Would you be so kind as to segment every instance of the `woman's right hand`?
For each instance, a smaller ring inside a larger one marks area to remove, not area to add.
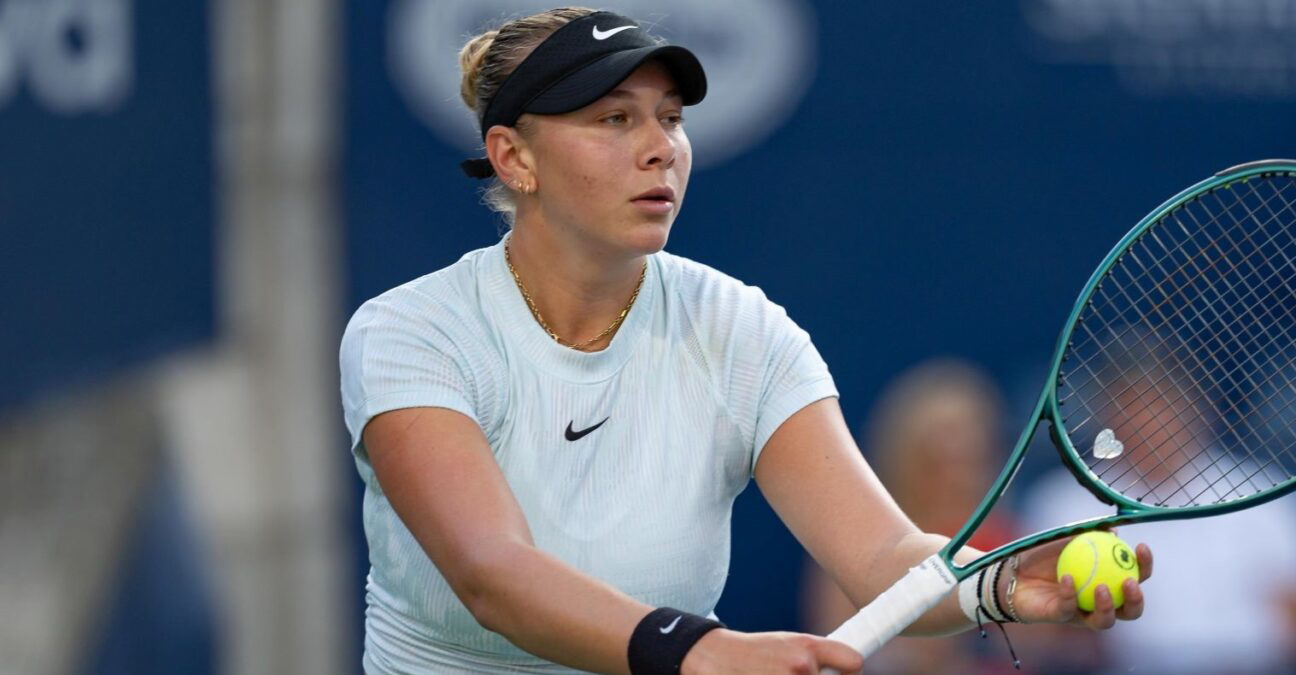
[[[724,629],[716,629],[707,633],[689,650],[681,666],[682,675],[714,675],[760,673],[777,674],[818,675],[823,668],[832,668],[844,674],[860,672],[864,660],[856,651],[842,643],[806,634],[786,632],[745,633]]]

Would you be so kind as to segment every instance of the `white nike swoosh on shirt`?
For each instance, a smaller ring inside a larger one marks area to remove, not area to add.
[[[682,615],[677,617],[667,626],[659,629],[662,634],[668,634],[672,632],[682,617]]]
[[[593,37],[597,40],[605,40],[620,32],[637,27],[633,25],[628,25],[604,31],[602,31],[596,26],[593,27]]]

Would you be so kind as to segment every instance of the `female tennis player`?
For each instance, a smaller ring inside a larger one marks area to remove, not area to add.
[[[948,540],[919,531],[892,501],[862,458],[842,418],[832,378],[809,337],[759,291],[701,264],[662,252],[688,187],[691,159],[682,113],[706,93],[705,72],[691,51],[660,42],[626,16],[564,7],[509,22],[468,42],[461,53],[463,99],[479,118],[487,157],[463,164],[470,176],[494,180],[485,197],[512,225],[501,242],[372,299],[353,315],[341,347],[342,392],[358,470],[365,482],[364,517],[372,564],[367,590],[365,669],[371,673],[441,672],[817,673],[819,668],[858,671],[861,657],[844,644],[797,633],[744,633],[724,628],[713,612],[727,576],[731,503],[752,477],[805,548],[860,607]],[[1057,543],[971,579],[910,629],[921,635],[967,630],[976,619],[1079,623],[1099,630],[1142,613],[1143,595],[1130,581],[1120,610],[1102,593],[1093,613],[1078,612],[1072,585],[1054,580]],[[1139,547],[1141,569],[1151,571],[1150,551]]]

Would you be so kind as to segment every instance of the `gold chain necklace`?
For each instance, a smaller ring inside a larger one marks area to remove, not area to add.
[[[512,263],[508,239],[504,243],[506,264],[531,313],[542,328],[552,339],[560,345],[580,351],[588,351],[590,347],[606,337],[620,326],[628,315],[640,292],[646,275],[647,261],[645,263],[634,291],[628,302],[611,324],[595,337],[579,344],[573,344],[564,340],[549,327],[515,269]]]

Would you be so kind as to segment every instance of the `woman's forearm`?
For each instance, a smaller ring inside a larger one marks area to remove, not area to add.
[[[627,646],[635,626],[653,608],[635,600],[606,584],[582,573],[550,555],[524,542],[510,541],[484,545],[474,554],[470,572],[458,592],[471,613],[485,628],[501,634],[518,647],[543,658],[583,670],[617,673],[628,673]]]
[[[639,620],[652,609],[535,547],[524,516],[476,422],[458,412],[437,408],[414,408],[389,412],[374,418],[365,431],[366,444],[375,471],[392,506],[452,589],[480,624],[537,656],[581,669],[617,673],[626,672],[628,640]]]
[[[908,570],[937,552],[950,542],[947,537],[919,532],[902,536],[889,551],[884,551],[879,554],[867,577],[846,585],[852,587],[844,589],[857,608],[866,605],[906,574]],[[960,632],[969,628],[972,624],[959,606],[957,592],[951,592],[917,621],[903,631],[901,635],[942,635]],[[975,558],[981,552],[965,546],[956,556],[956,560],[961,562]]]

